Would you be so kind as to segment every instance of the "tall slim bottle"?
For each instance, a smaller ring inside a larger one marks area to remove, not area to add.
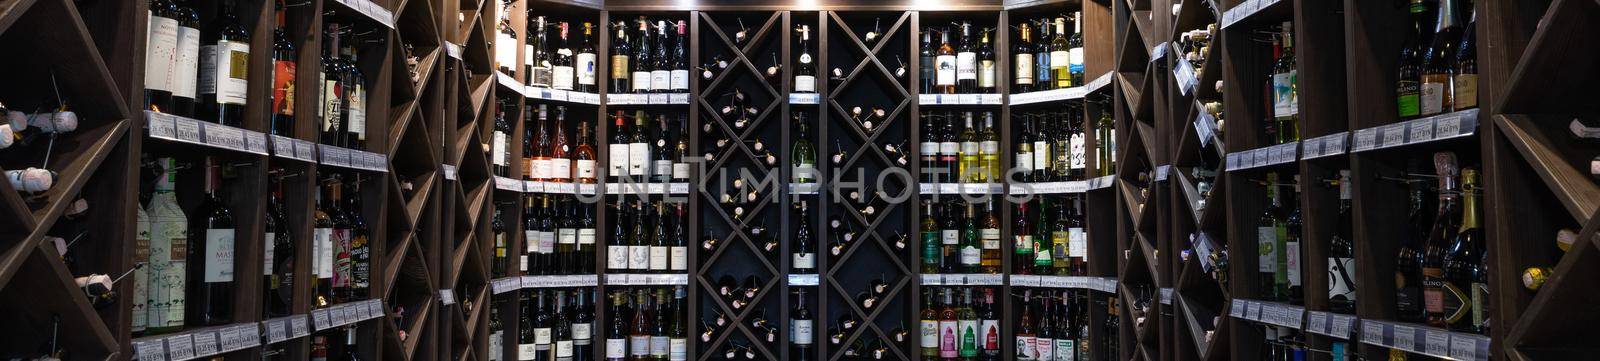
[[[1068,88],[1076,85],[1071,77],[1070,64],[1070,48],[1068,44],[1065,26],[1065,17],[1056,17],[1054,24],[1054,37],[1051,41],[1050,48],[1050,68],[1055,84],[1055,88]]]
[[[289,137],[293,137],[295,120],[296,88],[296,75],[298,56],[297,48],[288,36],[284,4],[284,0],[277,0],[275,4],[276,26],[274,32],[274,41],[273,54],[274,66],[272,108],[272,116],[269,134]]]
[[[1020,37],[1018,43],[1013,46],[1013,83],[1015,89],[1010,90],[1015,93],[1031,92],[1034,87],[1034,62],[1032,50],[1032,30],[1030,22],[1019,23],[1019,31]]]
[[[201,111],[198,118],[220,124],[238,127],[243,125],[248,98],[249,70],[247,64],[250,57],[250,33],[245,30],[234,13],[236,3],[232,0],[225,0],[221,5],[221,16],[213,22],[213,28],[205,32],[200,54],[199,84]]]
[[[186,264],[189,232],[188,219],[177,202],[174,189],[177,177],[176,162],[171,158],[159,158],[158,162],[163,174],[158,178],[153,195],[146,212],[150,221],[150,240],[148,248],[149,284],[146,303],[148,312],[146,333],[151,335],[177,331],[185,326],[186,286],[188,278]]]
[[[189,314],[188,324],[204,326],[224,324],[232,321],[235,279],[234,247],[236,232],[234,221],[230,208],[219,194],[221,165],[214,158],[206,157],[203,164],[205,175],[204,200],[190,224],[193,229],[189,233],[203,235],[203,242],[188,245],[189,258],[201,261],[194,267],[189,267],[190,278],[200,281],[188,283],[191,288],[190,297],[187,301]]]

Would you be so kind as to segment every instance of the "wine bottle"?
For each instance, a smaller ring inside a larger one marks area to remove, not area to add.
[[[338,60],[341,28],[339,23],[329,23],[324,35],[328,40],[328,45],[323,50],[323,68],[320,74],[321,84],[321,91],[319,104],[321,108],[319,115],[321,117],[319,139],[322,144],[340,146],[343,139],[345,102],[342,62]]]
[[[1416,117],[1421,114],[1420,94],[1422,69],[1422,56],[1425,51],[1423,41],[1425,35],[1423,26],[1424,18],[1427,8],[1423,0],[1411,0],[1408,9],[1412,29],[1408,32],[1402,44],[1399,57],[1397,61],[1396,93],[1397,99],[1397,116],[1400,121]]]
[[[937,54],[934,65],[936,70],[934,91],[929,93],[936,93],[953,94],[957,92],[957,53],[950,43],[949,30],[940,31],[940,44],[937,49]]]
[[[976,47],[972,42],[971,23],[963,21],[959,24],[961,30],[956,56],[956,85],[958,93],[976,93],[978,82],[977,56]]]
[[[1070,50],[1065,29],[1065,23],[1066,19],[1063,17],[1058,17],[1054,19],[1054,36],[1051,41],[1050,46],[1050,71],[1055,84],[1055,88],[1068,88],[1075,85],[1072,80],[1070,70]]]
[[[1081,86],[1085,85],[1084,53],[1083,46],[1082,27],[1085,20],[1084,19],[1081,11],[1073,14],[1074,31],[1067,40],[1068,52],[1068,65],[1072,83]]]
[[[936,81],[936,72],[935,63],[937,47],[932,42],[932,29],[925,28],[922,32],[921,46],[919,48],[919,64],[920,94],[935,94],[934,85]]]
[[[676,24],[677,36],[675,37],[676,43],[671,52],[669,63],[671,65],[670,82],[672,92],[687,92],[689,88],[688,52],[687,37],[688,26],[685,20],[678,20]]]
[[[634,45],[634,49],[637,54],[632,72],[632,92],[646,93],[651,91],[651,68],[656,64],[652,59],[654,53],[650,40],[649,22],[641,15],[636,21],[638,36]]]
[[[963,288],[962,292],[961,305],[957,311],[958,323],[958,328],[960,335],[958,350],[958,356],[965,360],[975,360],[979,352],[978,333],[980,332],[978,316],[973,307],[973,288]]]
[[[500,207],[496,206],[491,221],[491,230],[494,240],[494,256],[491,266],[491,272],[495,278],[504,277],[509,272],[508,263],[509,244],[507,240],[506,225],[503,218],[503,212]],[[522,272],[527,272],[527,255],[520,256],[520,268]]]
[[[613,24],[615,36],[611,40],[612,45],[610,59],[610,87],[609,92],[619,94],[631,92],[633,83],[631,77],[633,73],[633,67],[631,63],[633,49],[626,31],[626,21]]]
[[[958,357],[958,330],[959,322],[955,305],[952,289],[947,288],[942,290],[944,302],[942,304],[943,308],[940,312],[939,319],[939,357],[946,360],[950,360]]]
[[[650,298],[646,296],[643,290],[637,290],[633,297],[632,318],[628,340],[629,346],[629,361],[645,361],[650,360],[651,336],[653,318],[649,317],[648,313],[652,307]]]
[[[1334,312],[1349,314],[1355,311],[1354,306],[1357,294],[1355,285],[1356,265],[1354,261],[1354,250],[1352,236],[1353,211],[1351,207],[1351,187],[1349,170],[1340,170],[1338,182],[1340,203],[1338,223],[1329,242],[1329,258],[1328,262],[1329,286],[1329,309]]]
[[[982,302],[978,310],[979,323],[978,336],[979,359],[986,361],[997,361],[1001,359],[999,314],[994,301],[994,289],[985,287],[982,291]]]
[[[205,45],[200,48],[199,86],[201,111],[198,118],[220,124],[237,127],[243,126],[246,107],[248,99],[249,70],[245,65],[250,56],[250,33],[244,29],[234,12],[235,0],[225,0],[221,5],[221,15],[212,22],[212,28],[204,32],[202,41]]]
[[[274,63],[272,115],[269,134],[288,137],[293,137],[294,133],[296,98],[296,74],[298,58],[297,46],[292,42],[288,33],[284,0],[276,0],[275,5],[276,25],[274,29],[273,57]],[[151,27],[151,45],[159,41],[163,47],[160,51],[167,66],[158,76],[169,77],[171,56],[175,46],[176,21],[169,18],[158,19],[152,15]],[[169,79],[162,79],[162,90],[168,93],[156,96],[170,102],[170,84],[165,83]],[[157,29],[157,19],[163,23]],[[152,75],[146,74],[147,84]],[[159,30],[161,39],[156,38]],[[156,11],[152,4],[152,14]],[[153,60],[147,59],[147,64]]]
[[[625,307],[625,293],[618,292],[611,294],[611,309],[607,314],[611,315],[610,325],[607,332],[605,348],[605,361],[625,361],[630,350],[629,345],[628,323],[624,313]]]
[[[266,299],[265,316],[270,317],[280,317],[290,314],[295,284],[294,270],[297,251],[293,232],[288,231],[289,224],[283,207],[281,182],[274,182],[269,202],[268,213],[264,220],[265,230],[263,261],[264,281]]]
[[[1299,141],[1299,128],[1296,61],[1293,49],[1293,22],[1285,21],[1282,26],[1283,30],[1281,51],[1274,66],[1271,83],[1273,88],[1274,114],[1275,124],[1271,127],[1277,134],[1276,144],[1282,144]]]
[[[496,70],[507,75],[511,75],[516,64],[517,50],[517,37],[512,27],[509,16],[510,12],[508,6],[500,6],[500,17],[497,24],[497,31],[494,42],[494,55]],[[506,5],[510,3],[502,3]]]
[[[630,141],[625,128],[624,115],[623,111],[617,110],[613,118],[614,122],[614,131],[612,138],[608,144],[608,176],[611,181],[621,181],[627,179],[628,175],[629,163],[629,143]]]
[[[345,131],[342,142],[345,147],[361,150],[365,149],[366,135],[366,100],[365,79],[364,74],[360,69],[358,55],[355,49],[356,39],[350,39],[343,49],[344,54],[341,59],[343,62],[344,78],[341,83],[345,86],[344,117]]]
[[[923,210],[920,226],[921,238],[921,273],[926,274],[938,273],[941,267],[942,253],[942,231],[935,218],[935,213],[932,202],[928,200],[922,200]]]
[[[957,273],[962,268],[961,251],[962,234],[960,220],[961,222],[960,212],[953,201],[943,205],[943,223],[940,229],[941,235],[941,252],[942,258],[941,273]]]
[[[525,317],[532,318],[534,360],[541,361],[547,361],[551,360],[554,341],[553,337],[554,325],[551,309],[552,300],[560,293],[541,289],[536,292],[535,309]]]
[[[528,24],[530,36],[528,43],[524,50],[524,63],[529,68],[528,85],[537,88],[550,88],[552,84],[552,65],[548,49],[549,45],[548,31],[549,25],[545,16],[535,16]]]
[[[161,173],[155,185],[153,194],[146,211],[149,218],[150,241],[148,248],[148,259],[150,284],[145,302],[147,313],[147,334],[158,334],[176,331],[184,327],[187,280],[186,260],[188,252],[173,252],[188,247],[188,219],[177,202],[174,190],[177,176],[175,159],[169,158],[159,158],[157,162]]]
[[[332,283],[335,238],[334,234],[336,225],[333,216],[336,212],[329,185],[330,181],[324,181],[316,196],[315,208],[313,215],[313,245],[312,249],[313,299],[313,308],[320,308],[326,307],[334,303]]]
[[[1461,213],[1458,193],[1459,189],[1456,178],[1458,170],[1453,153],[1441,152],[1435,154],[1434,163],[1439,182],[1439,206],[1428,235],[1422,266],[1424,303],[1427,324],[1436,327],[1448,327],[1456,320],[1464,316],[1463,307],[1468,297],[1447,281],[1444,274],[1446,256],[1459,228],[1457,214]]]
[[[652,148],[653,160],[650,178],[652,182],[667,183],[673,180],[674,163],[672,155],[674,143],[670,139],[672,134],[665,114],[657,114],[656,119],[656,133],[652,142]]]
[[[578,144],[572,153],[573,175],[574,181],[578,183],[591,184],[596,183],[598,178],[596,171],[596,159],[595,151],[591,143],[592,130],[590,129],[588,121],[581,121],[578,127],[578,133],[577,138]]]
[[[675,203],[675,216],[673,230],[669,240],[666,242],[669,249],[670,262],[669,263],[669,270],[675,272],[686,272],[688,267],[688,249],[686,240],[687,234],[686,225],[689,221],[686,215],[683,203]]]
[[[224,202],[219,189],[221,182],[221,166],[215,158],[207,157],[203,161],[204,173],[204,193],[202,203],[188,225],[193,228],[188,234],[203,235],[204,241],[188,246],[188,258],[200,261],[195,267],[188,267],[189,278],[200,281],[190,283],[190,298],[186,300],[184,307],[188,312],[188,324],[204,326],[224,324],[232,319],[235,261],[233,257],[236,232],[233,215],[228,205]]]
[[[985,93],[996,93],[996,61],[994,49],[990,37],[991,31],[987,29],[981,31],[982,34],[977,56],[978,58],[978,65],[977,80],[978,92]]]
[[[178,6],[170,0],[151,0],[149,4],[147,39],[145,46],[144,93],[147,109],[159,112],[172,112],[173,82],[176,71],[176,55],[178,44]],[[281,0],[278,5],[281,9]]]
[[[570,309],[570,319],[572,323],[570,327],[573,344],[573,360],[586,360],[597,359],[592,354],[592,347],[594,315],[589,302],[593,289],[581,289],[573,292],[574,300],[573,305]]]
[[[504,111],[499,111],[494,122],[494,127],[491,135],[490,154],[493,173],[498,176],[505,177],[510,177],[510,170],[508,160],[510,151],[508,138],[511,131],[511,127],[509,123],[505,118]]]
[[[1115,126],[1110,112],[1102,111],[1099,119],[1095,125],[1095,134],[1098,176],[1109,176],[1115,174],[1116,170],[1116,156],[1117,142]]]
[[[1001,181],[999,137],[994,128],[994,112],[986,111],[983,114],[983,127],[976,136],[979,146],[979,158],[977,162],[979,170],[978,179],[985,183],[997,183]]]
[[[668,217],[663,205],[661,202],[653,202],[653,211],[656,216],[653,225],[651,233],[649,237],[650,241],[648,270],[654,273],[663,273],[668,270],[671,258],[670,253],[670,247],[666,229],[668,221]]]
[[[557,195],[555,199],[555,208],[550,217],[554,219],[556,229],[555,258],[559,260],[558,272],[553,274],[578,274],[581,258],[577,251],[578,241],[579,218],[571,210],[579,206],[575,201],[571,203],[566,202],[567,196]]]
[[[559,90],[574,90],[576,81],[575,52],[570,46],[569,33],[570,23],[566,22],[562,22],[558,24],[559,32],[559,43],[554,54],[552,64],[552,78],[551,80],[552,88]]]
[[[629,180],[637,182],[643,182],[648,180],[651,155],[650,142],[646,134],[648,129],[646,123],[648,119],[643,110],[635,111],[632,136],[628,141],[628,148],[627,175]]]
[[[1036,85],[1035,90],[1046,90],[1055,89],[1057,84],[1053,79],[1052,57],[1050,32],[1052,28],[1050,19],[1039,19],[1037,28],[1040,32],[1038,40],[1034,45],[1032,51],[1034,55],[1034,81]]]
[[[348,236],[349,240],[350,284],[344,299],[349,300],[367,299],[371,276],[371,246],[370,242],[371,233],[363,215],[364,211],[361,200],[362,195],[360,186],[363,182],[361,174],[355,174],[355,181],[350,184],[351,192],[345,213],[350,225]]]
[[[1083,197],[1074,197],[1072,206],[1065,217],[1067,222],[1068,242],[1069,274],[1082,276],[1087,274],[1087,266],[1088,260],[1087,256],[1088,246],[1087,234],[1084,227]]]
[[[1281,198],[1278,194],[1278,175],[1274,172],[1269,172],[1266,177],[1266,193],[1270,205],[1262,210],[1258,218],[1257,227],[1257,243],[1261,252],[1258,262],[1259,291],[1265,299],[1276,301],[1283,299],[1287,294],[1288,275],[1284,272],[1288,267],[1279,264],[1286,261],[1287,256],[1284,249],[1287,236],[1287,231],[1281,218],[1282,208]]]
[[[1017,88],[1013,92],[1020,93],[1032,91],[1034,86],[1034,62],[1032,50],[1032,33],[1031,22],[1024,21],[1018,25],[1020,37],[1012,52],[1014,58],[1013,63],[1014,73],[1013,85]]]
[[[937,306],[934,303],[935,293],[931,291],[924,293],[922,308],[920,312],[919,327],[919,348],[921,358],[931,360],[939,356],[939,322]]]
[[[1442,113],[1452,108],[1454,103],[1452,98],[1451,71],[1461,30],[1456,1],[1438,1],[1437,19],[1434,23],[1436,27],[1431,37],[1432,43],[1423,55],[1420,96],[1419,95],[1420,116],[1428,116]]]
[[[965,126],[960,134],[959,142],[959,171],[961,182],[972,183],[981,183],[985,181],[984,177],[986,172],[982,168],[980,164],[980,144],[977,135],[972,111],[963,112],[963,117]]]
[[[980,263],[982,273],[999,274],[1001,270],[1001,242],[1000,223],[996,217],[993,202],[985,202],[985,213],[979,224],[978,238],[981,246]]]
[[[1482,262],[1485,253],[1484,244],[1484,234],[1479,222],[1478,189],[1478,177],[1477,170],[1463,167],[1460,171],[1462,181],[1460,226],[1445,256],[1445,278],[1448,288],[1457,294],[1461,302],[1456,311],[1447,318],[1450,328],[1456,331],[1483,334],[1488,327],[1489,314],[1488,307],[1491,301],[1486,283],[1487,275],[1487,264]]]
[[[954,183],[960,182],[961,178],[959,159],[961,145],[958,141],[954,114],[947,111],[939,116],[944,120],[942,131],[939,132],[940,137],[939,150],[941,164],[939,168],[945,173],[940,182]]]
[[[576,71],[577,83],[576,91],[591,93],[597,92],[597,68],[596,70],[597,57],[593,42],[594,35],[593,28],[593,23],[587,21],[582,23],[583,31],[583,36],[576,57],[574,66]]]
[[[810,34],[810,25],[801,25],[798,30],[800,34],[798,64],[795,70],[795,75],[793,91],[799,93],[812,93],[816,92],[816,67],[808,45]]]
[[[575,361],[575,344],[572,333],[573,322],[568,316],[569,310],[566,293],[562,290],[556,290],[554,301],[555,306],[551,314],[551,338],[553,343],[551,355],[553,360],[560,361]]]
[[[665,21],[658,20],[655,24],[657,35],[654,39],[652,59],[654,62],[651,72],[651,86],[652,92],[659,93],[671,92],[671,61],[668,57],[667,42],[667,25]]]
[[[810,359],[810,349],[814,343],[814,323],[813,316],[810,310],[806,305],[806,289],[800,288],[795,291],[796,303],[794,310],[791,314],[790,327],[790,332],[791,342],[795,345],[797,353],[795,357],[798,359]]]
[[[795,229],[794,245],[791,251],[791,265],[792,273],[816,273],[815,254],[816,250],[811,237],[812,231],[809,225],[809,214],[807,201],[801,201],[797,216],[798,220]]]
[[[1015,335],[1015,350],[1017,360],[1036,360],[1035,356],[1037,351],[1037,340],[1035,336],[1035,331],[1033,327],[1032,300],[1031,294],[1032,290],[1025,289],[1019,307],[1021,307],[1020,317]]]
[[[1016,266],[1013,271],[1016,274],[1026,275],[1031,273],[1031,265],[1034,258],[1034,246],[1035,242],[1028,216],[1029,202],[1019,202],[1016,206],[1015,219],[1013,226],[1014,245],[1013,250],[1014,254],[1013,258]]]
[[[1461,35],[1461,40],[1455,51],[1453,66],[1450,73],[1453,74],[1452,83],[1452,97],[1453,103],[1452,110],[1457,111],[1472,109],[1478,106],[1477,93],[1478,71],[1476,61],[1476,35],[1477,13],[1475,8],[1469,20]]]
[[[795,112],[794,121],[798,129],[798,134],[794,140],[790,153],[792,167],[792,182],[798,184],[816,183],[819,173],[816,167],[816,150],[810,138],[808,131],[809,125],[804,112]]]

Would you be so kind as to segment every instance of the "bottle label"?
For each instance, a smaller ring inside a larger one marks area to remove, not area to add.
[[[588,345],[592,336],[591,331],[591,324],[587,323],[573,323],[571,326],[571,334],[576,345]]]
[[[1478,106],[1477,101],[1477,88],[1478,76],[1475,72],[1470,74],[1459,74],[1455,75],[1452,83],[1453,87],[1453,93],[1452,97],[1454,109],[1459,110],[1474,108]]]
[[[654,167],[653,174],[659,176],[663,176],[670,177],[673,173],[673,162],[669,160],[655,160],[654,163]]]
[[[1035,360],[1034,354],[1036,353],[1036,341],[1033,337],[1025,336],[1017,336],[1016,341],[1017,358],[1020,360]]]
[[[596,230],[592,228],[583,228],[577,230],[577,240],[580,245],[586,244],[590,245],[595,244],[596,234]]]
[[[649,163],[650,159],[650,151],[647,143],[628,143],[628,174],[631,176],[644,176],[647,172],[646,167]]]
[[[672,338],[670,340],[669,361],[687,361],[687,339],[681,338]]]
[[[617,245],[607,246],[608,261],[607,266],[608,270],[624,270],[628,269],[628,254],[630,247]]]
[[[274,77],[273,108],[274,114],[289,116],[293,116],[294,114],[296,87],[295,86],[296,80],[297,66],[294,61],[284,61],[280,60],[275,62],[274,67]]]
[[[492,133],[491,154],[492,164],[498,166],[504,166],[508,165],[506,156],[507,142],[506,134],[502,131],[497,130]]]
[[[489,355],[488,359],[492,361],[503,361],[503,351],[504,347],[503,340],[504,331],[496,331],[491,334],[489,340]]]
[[[1074,361],[1076,351],[1075,340],[1067,339],[1056,339],[1056,361]]]
[[[996,67],[996,63],[994,60],[986,59],[979,62],[979,70],[977,76],[977,80],[980,88],[984,88],[986,89],[995,87]]]
[[[939,341],[940,357],[947,358],[952,358],[957,357],[957,321],[947,321],[941,320],[939,323]]]
[[[1301,282],[1300,267],[1301,269],[1300,252],[1300,244],[1297,240],[1292,242],[1286,242],[1285,247],[1286,262],[1285,265],[1287,269],[1287,278],[1289,286],[1300,286]]]
[[[1419,97],[1420,85],[1418,81],[1413,79],[1402,79],[1397,81],[1397,102],[1398,116],[1401,118],[1413,117],[1419,115],[1420,111]]]
[[[1000,230],[995,228],[988,228],[980,230],[980,238],[983,249],[992,249],[996,250],[1000,249]]]
[[[555,342],[555,353],[558,358],[569,358],[573,357],[574,347],[573,341],[567,340],[564,340]]]
[[[670,248],[670,270],[677,271],[687,270],[687,262],[688,258],[687,253],[687,247],[683,246],[674,246]]]
[[[1278,251],[1275,249],[1277,241],[1277,231],[1276,227],[1268,226],[1266,227],[1257,227],[1258,231],[1258,272],[1269,273],[1277,272],[1277,255]]]
[[[576,58],[576,63],[578,74],[577,82],[581,85],[596,85],[596,54],[592,53],[579,53]]]
[[[919,324],[920,332],[920,345],[924,347],[937,347],[939,342],[939,322],[932,320],[921,320]]]
[[[172,18],[151,15],[148,19],[148,38],[146,46],[145,89],[165,91],[172,91],[171,85],[178,39],[178,21]]]
[[[529,361],[536,360],[539,353],[534,344],[518,344],[518,361]]]
[[[577,230],[572,228],[562,228],[557,230],[557,243],[562,244],[575,245],[577,242]]]
[[[1068,51],[1064,50],[1056,50],[1049,53],[1049,65],[1052,70],[1064,68],[1068,68],[1070,63],[1070,56]]]
[[[980,146],[978,142],[962,142],[958,144],[961,155],[966,156],[976,156],[980,154]]]
[[[537,49],[532,42],[523,45],[523,65],[527,67],[532,67],[536,63],[536,59]]]
[[[552,88],[560,90],[572,90],[573,86],[574,68],[570,66],[554,66],[552,73]]]
[[[611,359],[622,359],[627,357],[628,343],[627,339],[606,339],[606,358]]]
[[[1053,260],[1052,251],[1049,244],[1047,244],[1048,240],[1046,236],[1041,235],[1041,236],[1035,238],[1034,266],[1039,266],[1048,267],[1052,266]]]
[[[1083,133],[1073,133],[1069,138],[1069,151],[1068,166],[1072,169],[1086,169],[1086,144]]]
[[[977,76],[976,54],[972,52],[962,52],[957,54],[957,80],[976,80]]]
[[[1478,301],[1473,299],[1469,292],[1474,292],[1472,284],[1466,284],[1467,290],[1457,286],[1455,282],[1446,281],[1442,283],[1443,295],[1444,296],[1443,311],[1446,323],[1453,325],[1458,323],[1477,312],[1473,308],[1473,304]]]
[[[626,176],[629,165],[629,144],[623,143],[618,144],[608,144],[609,152],[608,153],[609,163],[608,161],[609,176],[616,177]]]
[[[1288,72],[1273,74],[1272,79],[1274,95],[1274,112],[1277,117],[1286,117],[1298,114],[1298,102],[1295,89],[1296,71],[1292,70]]]
[[[201,49],[202,54],[200,66],[200,90],[202,94],[215,94],[217,104],[224,104],[245,105],[248,88],[248,64],[250,49],[248,43],[222,40],[215,45],[206,46]]]
[[[670,77],[671,89],[675,91],[687,91],[689,88],[689,71],[686,69],[677,69],[671,71]]]
[[[1034,155],[1033,160],[1033,170],[1050,170],[1051,147],[1049,141],[1035,141],[1033,144]]]
[[[517,49],[517,42],[513,35],[507,32],[501,31],[496,35],[495,44],[495,60],[497,67],[513,68],[516,63]]]
[[[1438,314],[1443,315],[1445,311],[1445,282],[1443,278],[1443,271],[1439,268],[1423,268],[1423,290],[1425,311],[1431,314]]]
[[[263,265],[262,272],[263,276],[274,276],[274,264],[273,262],[275,254],[275,241],[277,234],[272,232],[268,232],[264,234],[263,244],[264,246],[263,258]],[[135,258],[139,260],[143,258]]]
[[[649,270],[650,246],[629,246],[629,256],[628,269],[641,270]]]
[[[977,350],[978,342],[977,338],[978,324],[976,320],[960,320],[957,325],[962,334],[959,349],[959,356],[970,359],[977,355]]]
[[[546,178],[558,181],[568,181],[572,179],[572,161],[564,158],[554,158],[546,161],[549,170],[546,172]]]
[[[593,179],[596,177],[595,172],[595,168],[596,164],[594,160],[576,160],[574,162],[576,166],[576,175],[578,179]]]
[[[547,349],[552,341],[552,328],[535,328],[534,331],[535,346]]]
[[[792,268],[797,269],[808,269],[815,268],[815,253],[811,253],[792,253]]]
[[[954,245],[959,244],[959,230],[941,230],[941,244],[946,245]]]
[[[1033,240],[1031,235],[1014,235],[1014,248],[1016,253],[1021,254],[1031,254],[1034,252],[1033,247]]]
[[[920,142],[919,145],[920,154],[924,156],[925,158],[929,156],[934,156],[941,152],[939,148],[940,143],[936,142]]]
[[[1488,310],[1485,309],[1489,302],[1489,290],[1486,283],[1478,282],[1474,282],[1470,284],[1470,292],[1472,324],[1482,329],[1487,329],[1490,327]]]
[[[646,92],[651,90],[651,72],[647,71],[636,71],[632,73],[632,80],[633,90],[636,92]]]
[[[650,340],[650,354],[658,358],[663,358],[670,353],[670,339],[665,336],[653,336]]]
[[[200,31],[195,28],[179,25],[176,34],[176,45],[173,64],[169,74],[171,81],[169,85],[174,96],[195,100],[198,86],[197,82],[198,72],[194,71],[198,68],[200,60]]]
[[[610,75],[613,80],[629,81],[630,71],[631,68],[629,63],[630,57],[626,55],[611,55],[611,62]]]
[[[341,124],[342,120],[341,116],[344,110],[343,97],[343,90],[338,81],[331,79],[326,79],[324,75],[322,91],[322,109],[323,123],[322,131],[328,133],[340,131]]]
[[[351,247],[349,229],[335,228],[332,233],[333,241],[333,251],[331,255],[333,258],[333,266],[332,283],[333,287],[337,288],[349,286],[352,273],[352,264],[350,256]]]
[[[1421,85],[1419,98],[1421,115],[1425,116],[1441,113],[1445,108],[1446,102],[1449,101],[1446,87],[1449,80],[1448,75],[1427,75],[1423,76]]]
[[[1053,248],[1052,253],[1053,257],[1052,261],[1057,261],[1066,262],[1070,261],[1071,253],[1070,232],[1055,231],[1050,233],[1051,241]]]
[[[791,335],[795,344],[800,345],[810,345],[814,343],[813,322],[812,320],[805,320],[791,319]]]
[[[1072,73],[1077,73],[1081,74],[1084,70],[1084,49],[1081,47],[1070,48],[1068,53],[1069,61],[1069,71]]]
[[[956,81],[956,56],[952,55],[940,55],[935,58],[936,64],[935,84],[939,86],[953,86]]]
[[[552,87],[552,81],[553,77],[552,68],[547,60],[541,60],[534,63],[530,76],[529,86],[544,88]]]
[[[520,264],[519,269],[523,272],[528,272],[529,260],[528,256],[525,254],[523,255],[519,255]]]
[[[999,350],[999,341],[998,320],[990,319],[980,320],[978,334],[979,338],[978,345],[985,350]]]
[[[658,91],[663,91],[671,89],[671,74],[670,70],[658,69],[651,72],[651,88]]]
[[[630,355],[638,359],[642,359],[650,354],[650,336],[631,336],[628,341],[630,348]]]
[[[524,238],[527,243],[527,253],[538,254],[547,253],[545,246],[541,241],[540,236],[540,232],[536,230],[526,230],[524,233]]]
[[[1033,170],[1034,154],[1030,152],[1019,152],[1014,155],[1015,163],[1015,168],[1022,172],[1030,172]]]
[[[980,262],[980,252],[978,248],[969,246],[961,249],[960,260],[961,264],[966,265],[978,265]]]
[[[1014,71],[1015,77],[1015,84],[1020,85],[1030,85],[1034,84],[1033,71],[1034,60],[1032,54],[1017,54],[1015,57],[1015,67]]]
[[[1035,339],[1035,358],[1042,361],[1047,360],[1054,360],[1055,350],[1054,351],[1055,346],[1054,339],[1040,337]]]
[[[795,77],[794,92],[804,92],[808,93],[816,91],[815,82],[815,76],[809,75],[796,75]]]
[[[333,229],[329,228],[315,228],[313,235],[313,257],[314,261],[313,274],[318,278],[327,278],[332,276],[333,272]]]
[[[204,277],[204,282],[213,283],[232,282],[234,265],[234,245],[235,229],[207,229],[205,234]]]
[[[365,106],[366,95],[364,85],[358,82],[350,85],[350,90],[348,100],[346,101],[347,109],[347,124],[348,133],[355,135],[357,140],[366,140],[365,135],[366,131],[365,126]]]
[[[1353,258],[1344,258],[1330,257],[1328,266],[1329,266],[1328,272],[1330,280],[1329,285],[1329,295],[1330,299],[1348,303],[1353,305],[1356,299],[1356,295],[1353,278],[1356,273],[1355,263]]]
[[[1080,259],[1087,263],[1086,253],[1087,249],[1087,235],[1083,227],[1073,227],[1068,229],[1068,245],[1069,257]]]
[[[668,268],[669,251],[668,247],[660,246],[649,247],[649,270],[667,270]]]
[[[685,162],[678,162],[672,164],[672,172],[671,172],[673,180],[685,180],[689,179],[690,175],[690,164]]]

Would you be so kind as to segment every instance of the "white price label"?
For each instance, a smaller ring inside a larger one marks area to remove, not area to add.
[[[175,117],[174,120],[176,132],[175,133],[177,139],[185,141],[204,144],[201,133],[201,125],[197,120],[179,117]]]
[[[439,291],[441,303],[444,305],[451,305],[455,303],[454,293],[452,289],[443,289]]]
[[[689,104],[689,93],[675,93],[673,94],[669,94],[669,103],[674,104]]]
[[[1459,360],[1477,360],[1478,339],[1471,337],[1452,337],[1450,341],[1449,357]]]
[[[1409,326],[1397,325],[1393,325],[1394,341],[1394,348],[1406,351],[1418,351],[1415,344],[1416,329]]]
[[[135,360],[142,361],[167,361],[168,359],[163,347],[163,343],[159,341],[142,341],[132,343],[132,348],[134,349],[136,356]]]
[[[1328,314],[1317,311],[1311,311],[1306,329],[1313,332],[1327,334]]]
[[[223,352],[231,351],[243,348],[242,341],[239,328],[234,327],[228,327],[219,331],[220,349]]]
[[[308,322],[304,316],[294,316],[290,321],[290,337],[294,338],[306,336],[310,333]]]
[[[196,356],[192,335],[188,334],[184,334],[165,338],[167,349],[167,358],[170,360],[185,360],[195,358]]]
[[[1384,343],[1384,333],[1385,329],[1382,324],[1376,322],[1364,321],[1362,323],[1361,340],[1364,343],[1381,346],[1391,346]]]
[[[212,123],[202,123],[202,128],[205,134],[206,143],[213,146],[233,150],[244,151],[248,149],[245,142],[243,131],[239,129],[218,124]]]
[[[1461,134],[1461,114],[1450,114],[1437,118],[1435,121],[1435,133],[1439,138],[1453,137]]]
[[[1444,357],[1449,355],[1448,351],[1450,340],[1450,334],[1441,330],[1426,330],[1425,336],[1424,353],[1426,354]]]
[[[1410,142],[1414,143],[1430,141],[1434,138],[1434,124],[1431,120],[1425,119],[1420,119],[1409,122],[1407,126],[1409,131]]]
[[[1341,133],[1333,135],[1324,138],[1323,143],[1323,149],[1320,155],[1330,155],[1344,153],[1345,151],[1345,144],[1347,133]]]
[[[329,317],[329,313],[327,309],[320,309],[312,312],[311,315],[314,325],[317,330],[321,330],[329,328],[333,326]]]
[[[286,321],[282,319],[270,320],[266,322],[267,334],[267,343],[275,343],[284,341],[290,338],[289,337]]]
[[[1351,325],[1355,318],[1345,315],[1336,315],[1330,317],[1329,334],[1336,337],[1346,338],[1350,337]]]
[[[668,104],[668,94],[649,94],[648,103],[653,105],[662,104]]]
[[[1378,128],[1367,128],[1365,129],[1356,130],[1352,151],[1363,151],[1372,149],[1376,147]]]
[[[147,119],[147,127],[149,131],[149,136],[157,138],[174,139],[176,136],[176,131],[173,116],[165,114],[150,111],[146,111]]]
[[[1382,127],[1382,140],[1380,146],[1383,147],[1391,147],[1403,145],[1406,141],[1406,126],[1403,122],[1398,124],[1393,124]]]

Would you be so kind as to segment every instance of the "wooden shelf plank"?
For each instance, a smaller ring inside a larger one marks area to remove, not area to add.
[[[1506,139],[1512,143],[1549,187],[1551,191],[1573,217],[1580,222],[1586,222],[1594,217],[1597,208],[1600,208],[1600,187],[1579,171],[1561,155],[1560,151],[1550,146],[1551,142],[1533,123],[1530,117],[1519,115],[1495,115],[1495,123],[1503,133]]]

